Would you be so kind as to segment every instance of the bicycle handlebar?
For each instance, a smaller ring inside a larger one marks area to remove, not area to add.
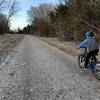
[[[79,45],[81,44],[77,45],[77,48],[87,48],[86,45]]]

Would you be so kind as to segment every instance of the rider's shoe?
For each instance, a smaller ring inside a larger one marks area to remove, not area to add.
[[[86,71],[89,69],[85,68],[82,70]]]
[[[85,66],[83,70],[86,71],[87,71],[89,67],[87,67]]]

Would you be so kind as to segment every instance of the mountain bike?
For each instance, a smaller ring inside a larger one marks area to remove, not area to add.
[[[97,66],[97,61],[98,63],[97,59],[95,60],[91,57],[89,60],[88,67],[86,68],[85,66],[85,62],[87,55],[87,48],[85,47],[84,46],[83,51],[78,57],[78,63],[80,67],[83,71],[84,69],[88,70],[91,70],[96,79],[100,80],[100,67]]]

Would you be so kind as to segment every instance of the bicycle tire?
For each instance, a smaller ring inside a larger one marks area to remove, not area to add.
[[[84,54],[80,54],[78,57],[78,63],[80,68],[85,68],[85,65],[84,67],[86,56],[85,58]],[[82,65],[82,63],[83,63],[83,64]]]

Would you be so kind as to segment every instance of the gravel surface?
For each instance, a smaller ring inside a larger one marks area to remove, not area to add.
[[[81,71],[77,64],[77,59],[47,44],[35,37],[30,36],[26,36],[23,40],[16,48],[13,53],[9,56],[8,57],[5,62],[0,65],[1,70],[0,71],[0,100],[100,100],[100,82],[95,79],[91,73]]]

